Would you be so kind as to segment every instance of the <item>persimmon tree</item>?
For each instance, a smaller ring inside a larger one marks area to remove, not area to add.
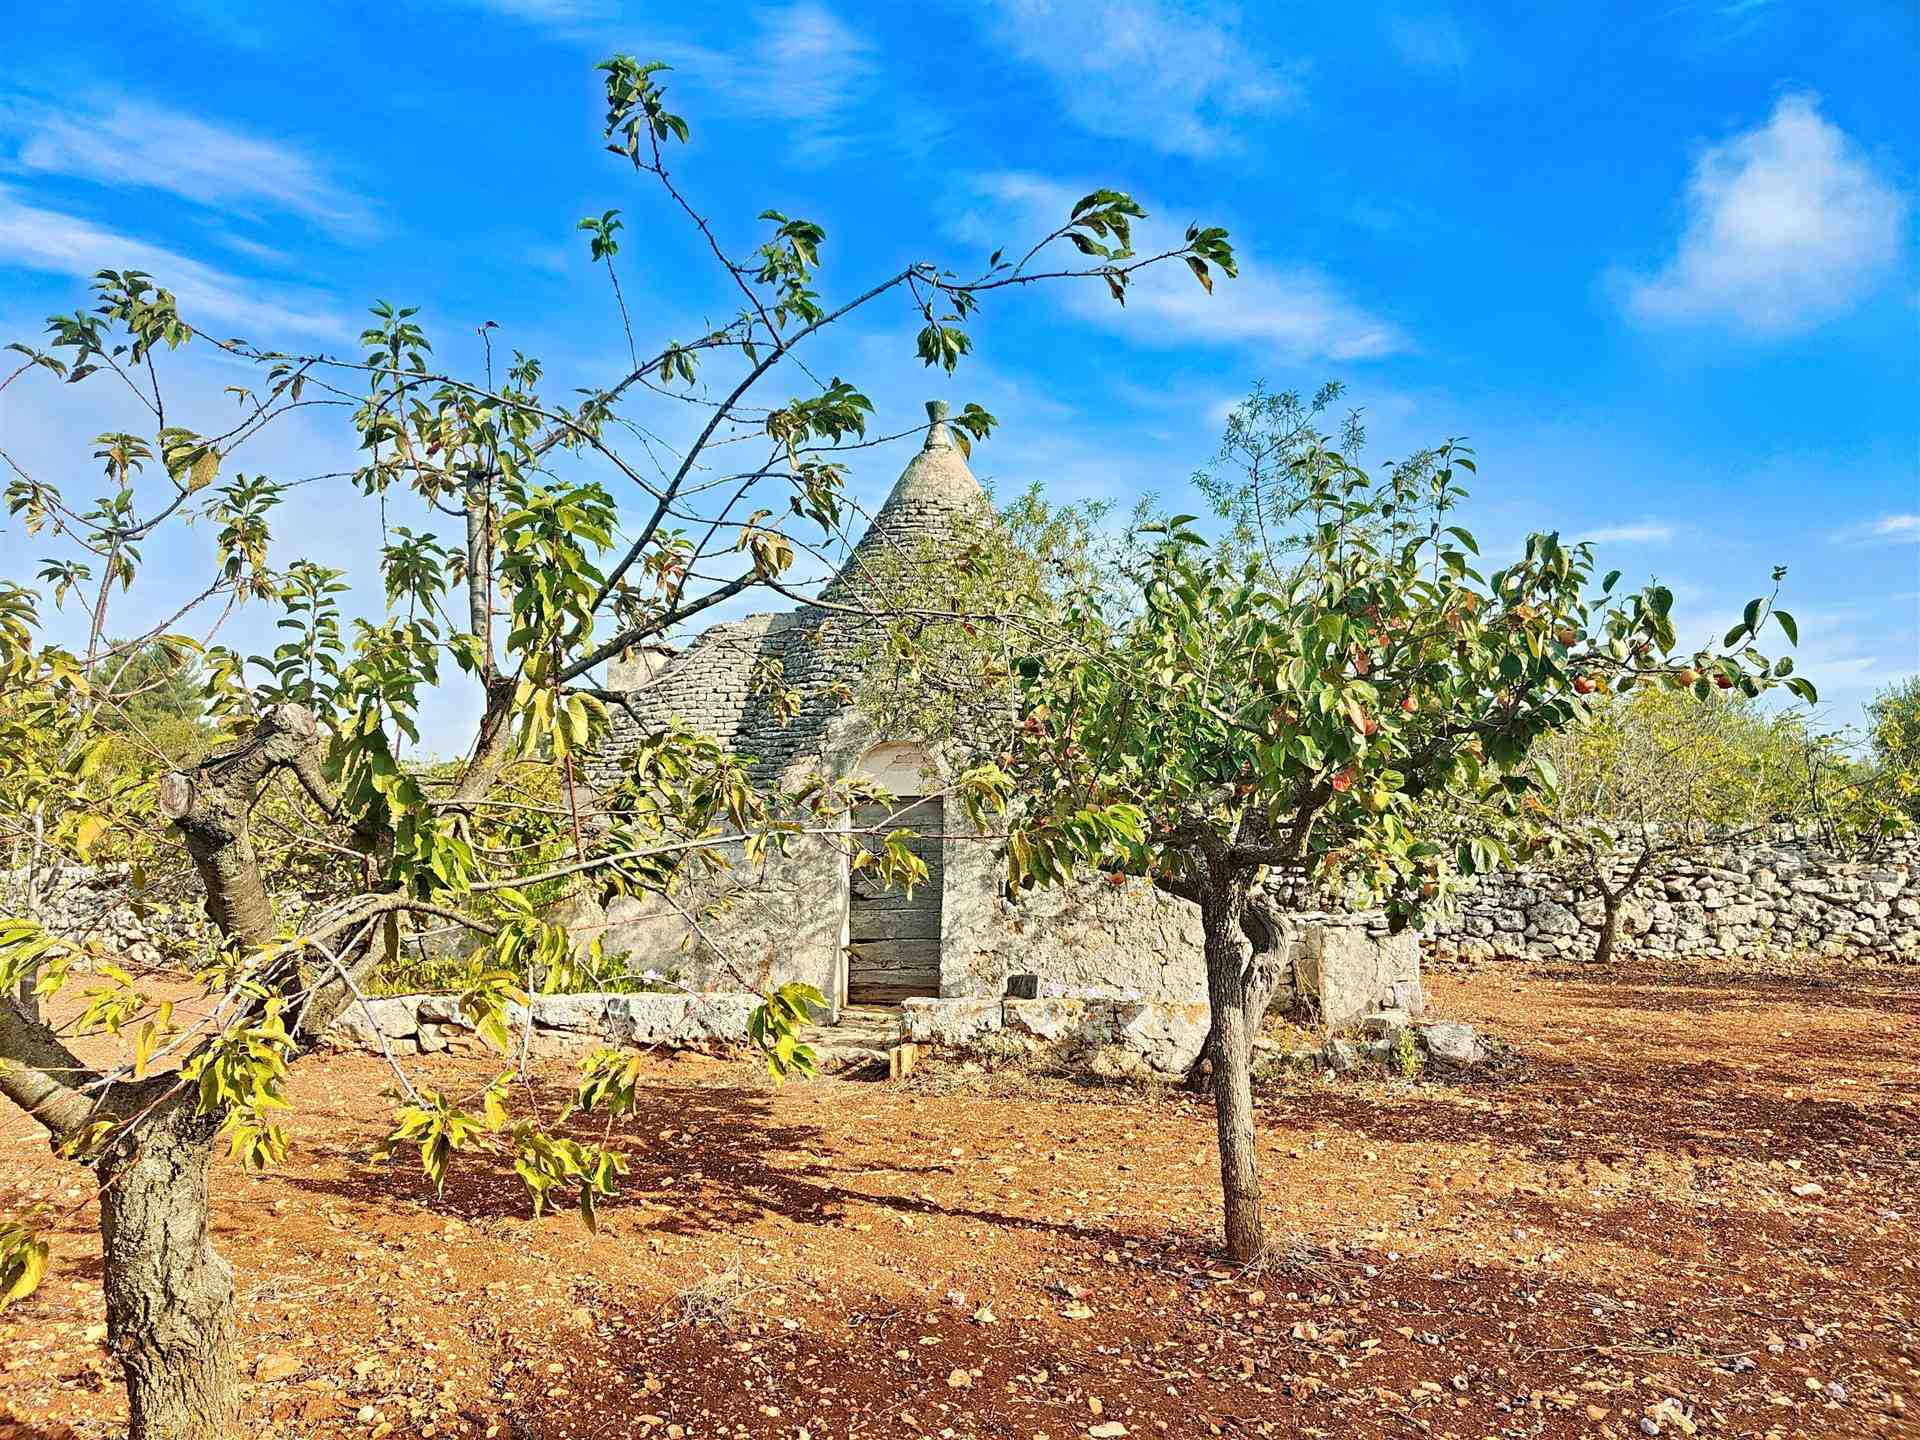
[[[458,1003],[477,1034],[509,1058],[472,1093],[441,1092],[393,1060],[395,1121],[380,1150],[413,1155],[436,1182],[466,1152],[510,1162],[538,1206],[571,1202],[589,1222],[626,1163],[605,1132],[569,1125],[584,1111],[620,1112],[633,1101],[632,1057],[614,1050],[590,1056],[570,1103],[543,1110],[525,1072],[528,992],[564,986],[575,945],[539,901],[559,881],[677,899],[681,877],[738,847],[754,860],[805,833],[835,833],[872,788],[817,779],[775,796],[709,739],[674,729],[647,735],[607,793],[589,793],[580,767],[620,697],[598,681],[603,664],[760,585],[796,586],[801,556],[845,542],[847,453],[886,439],[861,388],[806,365],[823,331],[887,303],[905,307],[921,361],[951,373],[972,348],[967,323],[990,297],[1037,283],[1089,283],[1121,297],[1141,267],[1184,264],[1206,285],[1235,267],[1224,231],[1198,228],[1151,254],[1130,244],[1142,209],[1117,190],[1090,193],[1053,230],[967,274],[920,262],[826,298],[819,225],[767,210],[762,241],[737,255],[683,187],[667,159],[689,128],[666,104],[664,66],[619,56],[605,63],[606,141],[709,252],[734,317],[709,332],[640,344],[616,289],[631,368],[555,399],[540,361],[516,350],[496,378],[490,324],[473,374],[442,363],[416,310],[380,303],[354,354],[290,353],[202,331],[154,277],[102,271],[92,307],[59,317],[1,385],[12,403],[36,380],[112,387],[151,423],[99,438],[100,498],[80,501],[10,456],[9,513],[49,549],[39,586],[0,584],[0,821],[83,863],[110,845],[150,866],[184,854],[204,895],[210,942],[193,984],[155,987],[94,945],[50,932],[28,914],[0,918],[0,1091],[96,1175],[110,1346],[126,1372],[134,1437],[215,1436],[237,1408],[232,1270],[208,1239],[210,1162],[219,1143],[250,1169],[277,1163],[289,1150],[287,1078],[406,938],[428,925],[463,932],[472,951]],[[154,646],[203,669],[215,744],[192,766],[102,771],[104,746],[140,732],[123,658]],[[291,552],[276,523],[296,486],[322,486],[335,515],[366,527],[384,605],[357,615],[349,576]],[[349,423],[359,462],[345,473],[274,476],[243,468],[258,437],[297,409]],[[443,684],[472,696],[470,738],[450,771],[417,763],[422,699]],[[817,994],[794,986],[765,996],[752,1028],[776,1075],[808,1067],[797,1032]],[[178,393],[176,355],[208,347],[253,371],[214,421]],[[0,1305],[31,1293],[49,1258],[43,1223],[17,1216],[0,1228]],[[189,554],[188,521],[213,547],[202,583],[182,596],[148,573],[157,546]],[[213,643],[229,610],[265,607],[282,639],[265,655]],[[925,871],[899,833],[849,836],[891,882],[910,884]],[[583,228],[617,287],[620,228],[611,209]],[[80,608],[78,649],[53,643],[47,605]],[[987,437],[994,417],[970,404],[953,421],[964,443]],[[306,876],[296,905],[274,883],[291,864]],[[968,779],[970,805],[993,797],[995,776]]]
[[[1580,723],[1595,695],[1719,676],[1746,694],[1786,678],[1752,646],[1764,612],[1754,609],[1724,651],[1676,659],[1670,593],[1657,585],[1623,594],[1617,572],[1596,581],[1590,548],[1535,534],[1509,565],[1484,569],[1471,533],[1450,523],[1472,456],[1452,443],[1377,480],[1316,440],[1301,449],[1295,469],[1305,489],[1278,519],[1301,537],[1290,562],[1277,565],[1262,547],[1207,540],[1185,516],[1162,522],[1136,597],[1115,616],[1090,603],[1065,610],[1060,640],[1018,660],[1019,720],[1004,764],[1019,799],[1007,842],[1008,879],[1018,887],[1058,883],[1091,866],[1142,877],[1200,907],[1212,1025],[1205,1053],[1217,1111],[1227,1253],[1238,1262],[1257,1259],[1264,1247],[1250,1083],[1252,1041],[1289,961],[1293,924],[1263,883],[1277,868],[1305,868],[1320,886],[1376,899],[1400,926],[1416,920],[1462,880],[1501,866],[1539,825],[1552,777],[1530,763],[1539,740]]]

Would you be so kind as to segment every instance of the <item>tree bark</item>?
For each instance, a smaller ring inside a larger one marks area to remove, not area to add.
[[[1592,960],[1596,964],[1606,964],[1611,961],[1619,933],[1623,900],[1623,895],[1601,886],[1600,891],[1603,913],[1603,921]]]
[[[491,512],[488,474],[477,469],[469,473],[465,486],[465,517],[467,558],[466,575],[468,590],[470,632],[479,643],[481,665],[480,672],[483,685],[490,684],[493,678],[491,527]]]
[[[1251,957],[1245,974],[1246,1007],[1245,1039],[1251,1066],[1254,1044],[1281,983],[1289,977],[1294,939],[1293,923],[1261,892],[1248,895],[1242,914],[1241,927],[1251,945]],[[1212,1014],[1209,1034],[1187,1078],[1187,1087],[1197,1092],[1207,1090],[1218,1066],[1221,1042],[1218,1010]]]
[[[1252,944],[1242,926],[1245,898],[1231,882],[1214,882],[1202,903],[1206,963],[1214,1040],[1213,1079],[1223,1197],[1227,1257],[1237,1263],[1252,1263],[1264,1253],[1265,1241],[1257,1166],[1251,1091],[1252,1032],[1248,989]]]
[[[131,1414],[129,1440],[211,1440],[229,1433],[239,1408],[232,1266],[214,1250],[209,1234],[209,1169],[219,1117],[197,1114],[191,1091],[163,1099],[97,1162],[109,1347],[123,1365]]]

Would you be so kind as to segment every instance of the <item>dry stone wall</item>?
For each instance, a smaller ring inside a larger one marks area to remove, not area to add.
[[[655,993],[621,994],[587,993],[532,996],[532,1046],[543,1054],[603,1044],[704,1048],[723,1047],[746,1043],[750,1018],[760,999],[757,995],[721,992],[705,994]],[[460,1009],[457,996],[428,994],[371,998],[353,1003],[327,1033],[331,1042],[341,1048],[386,1052],[397,1057],[433,1053],[476,1043],[472,1026]],[[506,1017],[510,1032],[517,1034],[528,1021],[528,1010],[510,1003]]]
[[[1618,954],[1686,958],[1747,956],[1764,959],[1804,954],[1869,954],[1920,962],[1920,839],[1895,843],[1872,855],[1838,855],[1813,838],[1782,830],[1769,836],[1732,843],[1670,863],[1641,882],[1623,912]],[[1592,955],[1603,916],[1599,902],[1563,874],[1521,869],[1486,879],[1464,896],[1455,913],[1429,922],[1423,944],[1432,959],[1579,958]],[[1633,856],[1623,849],[1609,861],[1615,876],[1625,875]]]
[[[67,866],[33,872],[23,868],[0,871],[0,915],[33,917],[52,935],[71,942],[94,942],[122,962],[149,968],[180,961],[204,951],[210,935],[199,891],[189,872],[155,879],[138,895],[133,890],[129,867],[123,865]]]

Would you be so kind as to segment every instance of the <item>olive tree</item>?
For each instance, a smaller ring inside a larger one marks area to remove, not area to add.
[[[1250,1085],[1252,1041],[1288,963],[1293,924],[1264,884],[1276,867],[1305,867],[1321,885],[1374,896],[1400,926],[1420,917],[1460,881],[1504,864],[1537,821],[1551,778],[1530,763],[1539,741],[1580,722],[1596,693],[1679,684],[1691,669],[1753,694],[1784,676],[1752,647],[1765,612],[1757,606],[1723,651],[1675,661],[1670,592],[1657,586],[1622,593],[1616,572],[1596,581],[1590,548],[1535,534],[1511,563],[1483,572],[1472,534],[1448,522],[1471,454],[1451,443],[1376,480],[1315,439],[1299,455],[1305,490],[1280,518],[1303,536],[1293,564],[1273,565],[1262,547],[1209,541],[1183,516],[1161,523],[1135,599],[1116,616],[1088,603],[1064,611],[1059,642],[1016,659],[1019,717],[1005,765],[1019,800],[1006,845],[1009,882],[1021,887],[1063,882],[1089,866],[1142,877],[1200,907],[1212,1025],[1206,1051],[1216,1105],[1228,1256],[1255,1260],[1264,1247]],[[1480,823],[1463,834],[1454,817],[1470,810]]]
[[[442,1093],[393,1060],[395,1120],[382,1151],[412,1153],[436,1182],[464,1151],[510,1161],[539,1205],[572,1202],[589,1222],[625,1165],[608,1132],[569,1126],[569,1117],[633,1102],[633,1057],[611,1049],[588,1057],[575,1096],[554,1112],[524,1083],[528,992],[564,983],[574,946],[541,901],[563,882],[678,899],[681,877],[738,847],[755,859],[806,833],[842,832],[859,784],[818,780],[777,796],[710,740],[672,728],[645,736],[607,794],[588,791],[581,767],[619,696],[598,683],[602,665],[759,586],[793,586],[802,556],[841,539],[848,452],[886,440],[860,387],[808,367],[818,336],[852,316],[896,304],[914,319],[918,359],[951,373],[970,351],[969,320],[990,297],[1041,282],[1094,284],[1121,298],[1141,267],[1184,264],[1205,284],[1235,268],[1224,231],[1197,227],[1151,254],[1131,248],[1141,208],[1117,190],[1090,193],[1052,230],[966,274],[921,261],[825,297],[820,226],[768,210],[753,249],[735,254],[668,164],[689,128],[667,105],[663,66],[620,56],[603,63],[607,143],[709,250],[733,317],[709,332],[640,343],[615,292],[633,351],[626,370],[555,399],[539,361],[515,350],[496,379],[490,325],[476,375],[442,363],[416,310],[379,303],[356,354],[293,353],[204,332],[152,276],[102,271],[91,308],[57,318],[0,389],[55,379],[131,393],[150,424],[97,441],[104,493],[89,502],[17,465],[6,488],[10,514],[52,549],[34,589],[0,583],[0,826],[33,813],[39,835],[79,862],[113,842],[158,865],[183,852],[203,893],[212,936],[190,1002],[151,993],[109,954],[21,915],[0,918],[0,1093],[43,1125],[61,1156],[94,1169],[111,1349],[123,1365],[138,1440],[221,1434],[237,1412],[232,1270],[208,1238],[210,1162],[219,1141],[246,1167],[273,1165],[287,1153],[287,1078],[406,937],[429,925],[464,932],[473,948],[458,1003],[479,1036],[512,1058],[473,1093]],[[218,740],[196,764],[107,776],[103,747],[138,724],[123,659],[156,644],[202,665]],[[323,486],[336,513],[371,533],[384,606],[355,615],[348,575],[290,555],[275,519],[296,485]],[[296,411],[348,421],[359,459],[349,473],[275,476],[241,469],[259,436]],[[177,392],[174,355],[207,346],[253,371],[222,420],[210,420]],[[423,697],[442,684],[471,696],[471,731],[457,764],[440,770],[413,762]],[[816,994],[794,986],[766,996],[753,1027],[776,1075],[808,1063],[796,1032]],[[201,586],[182,599],[150,581],[145,561],[192,520],[216,551]],[[32,1291],[49,1258],[41,1226],[29,1215],[0,1227],[0,1305]],[[211,642],[231,608],[265,607],[283,638],[265,655]],[[882,873],[907,884],[925,872],[899,833],[877,837]],[[622,234],[611,210],[584,227],[616,287]],[[84,607],[78,650],[51,642],[45,600]],[[289,862],[307,866],[304,904],[289,905],[274,881]],[[970,404],[954,420],[964,443],[986,438],[994,417]],[[970,779],[970,804],[992,798],[992,776]],[[684,405],[683,422],[657,422],[659,405]]]

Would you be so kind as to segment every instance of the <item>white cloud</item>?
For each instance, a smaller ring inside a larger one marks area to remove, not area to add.
[[[337,235],[360,238],[376,228],[371,204],[332,181],[315,161],[289,145],[212,124],[182,111],[123,98],[102,109],[83,111],[17,101],[0,109],[0,127],[19,137],[11,167],[17,171],[65,175],[113,186],[161,189],[202,205],[229,211],[252,208],[299,217]]]
[[[1050,73],[1074,122],[1094,134],[1143,142],[1166,153],[1203,157],[1235,147],[1235,126],[1248,119],[1280,110],[1299,99],[1298,73],[1268,64],[1241,35],[1239,8],[1231,3],[1203,4],[1196,0],[985,0],[997,19],[996,32],[1013,55]]]
[[[1598,543],[1654,544],[1667,544],[1673,539],[1674,529],[1666,523],[1642,522],[1595,529],[1583,535],[1582,539]]]
[[[852,30],[826,8],[809,0],[762,13],[746,70],[728,90],[748,116],[787,121],[793,128],[790,138],[797,154],[820,159],[843,149],[852,135],[845,122],[857,100],[860,87],[875,73],[874,46],[867,37]]]
[[[175,294],[185,318],[207,328],[214,320],[251,333],[248,338],[270,344],[280,332],[339,337],[349,332],[348,324],[325,297],[294,288],[262,284],[236,276],[164,248],[100,227],[82,218],[26,204],[0,186],[0,260],[35,271],[88,278],[102,268],[142,270]]]
[[[683,83],[724,99],[727,114],[747,119],[782,122],[781,140],[799,159],[819,160],[844,153],[858,142],[878,141],[924,151],[943,128],[926,107],[908,98],[891,98],[885,124],[853,124],[855,113],[883,75],[874,41],[817,0],[794,0],[754,11],[751,34],[719,48],[688,39],[673,29],[656,29],[638,38],[608,0],[462,0],[466,4],[538,26],[560,37],[670,61],[674,70],[663,79],[670,90]]]
[[[1859,542],[1893,541],[1920,542],[1920,513],[1892,513],[1877,519],[1853,526],[1840,532],[1835,538],[1843,542]]]
[[[1112,300],[1105,284],[1097,279],[1052,287],[1078,315],[1126,333],[1135,342],[1173,346],[1198,342],[1264,347],[1284,361],[1365,360],[1405,351],[1409,342],[1392,324],[1345,297],[1331,279],[1312,266],[1272,263],[1238,245],[1239,279],[1216,278],[1211,297],[1183,265],[1165,264],[1135,273],[1124,309]],[[1066,220],[1074,202],[1089,189],[1021,172],[974,176],[969,182],[989,213],[971,212],[950,229],[955,238],[985,247],[1046,234]],[[1150,254],[1150,244],[1136,233],[1136,250]],[[1161,206],[1141,200],[1150,215],[1161,213]],[[1062,246],[1062,257],[1078,261],[1079,256]]]
[[[1898,261],[1904,242],[1910,199],[1874,167],[1847,135],[1821,115],[1817,97],[1798,93],[1780,98],[1766,123],[1707,150],[1696,163],[1686,191],[1687,224],[1672,258],[1651,277],[1627,277],[1626,300],[1629,310],[1644,321],[1721,321],[1760,335],[1786,335],[1804,330],[1855,305]]]
[[[1443,12],[1419,17],[1403,16],[1389,21],[1388,37],[1395,51],[1405,63],[1420,69],[1441,72],[1456,72],[1464,69],[1472,57],[1472,47],[1454,19]]]

